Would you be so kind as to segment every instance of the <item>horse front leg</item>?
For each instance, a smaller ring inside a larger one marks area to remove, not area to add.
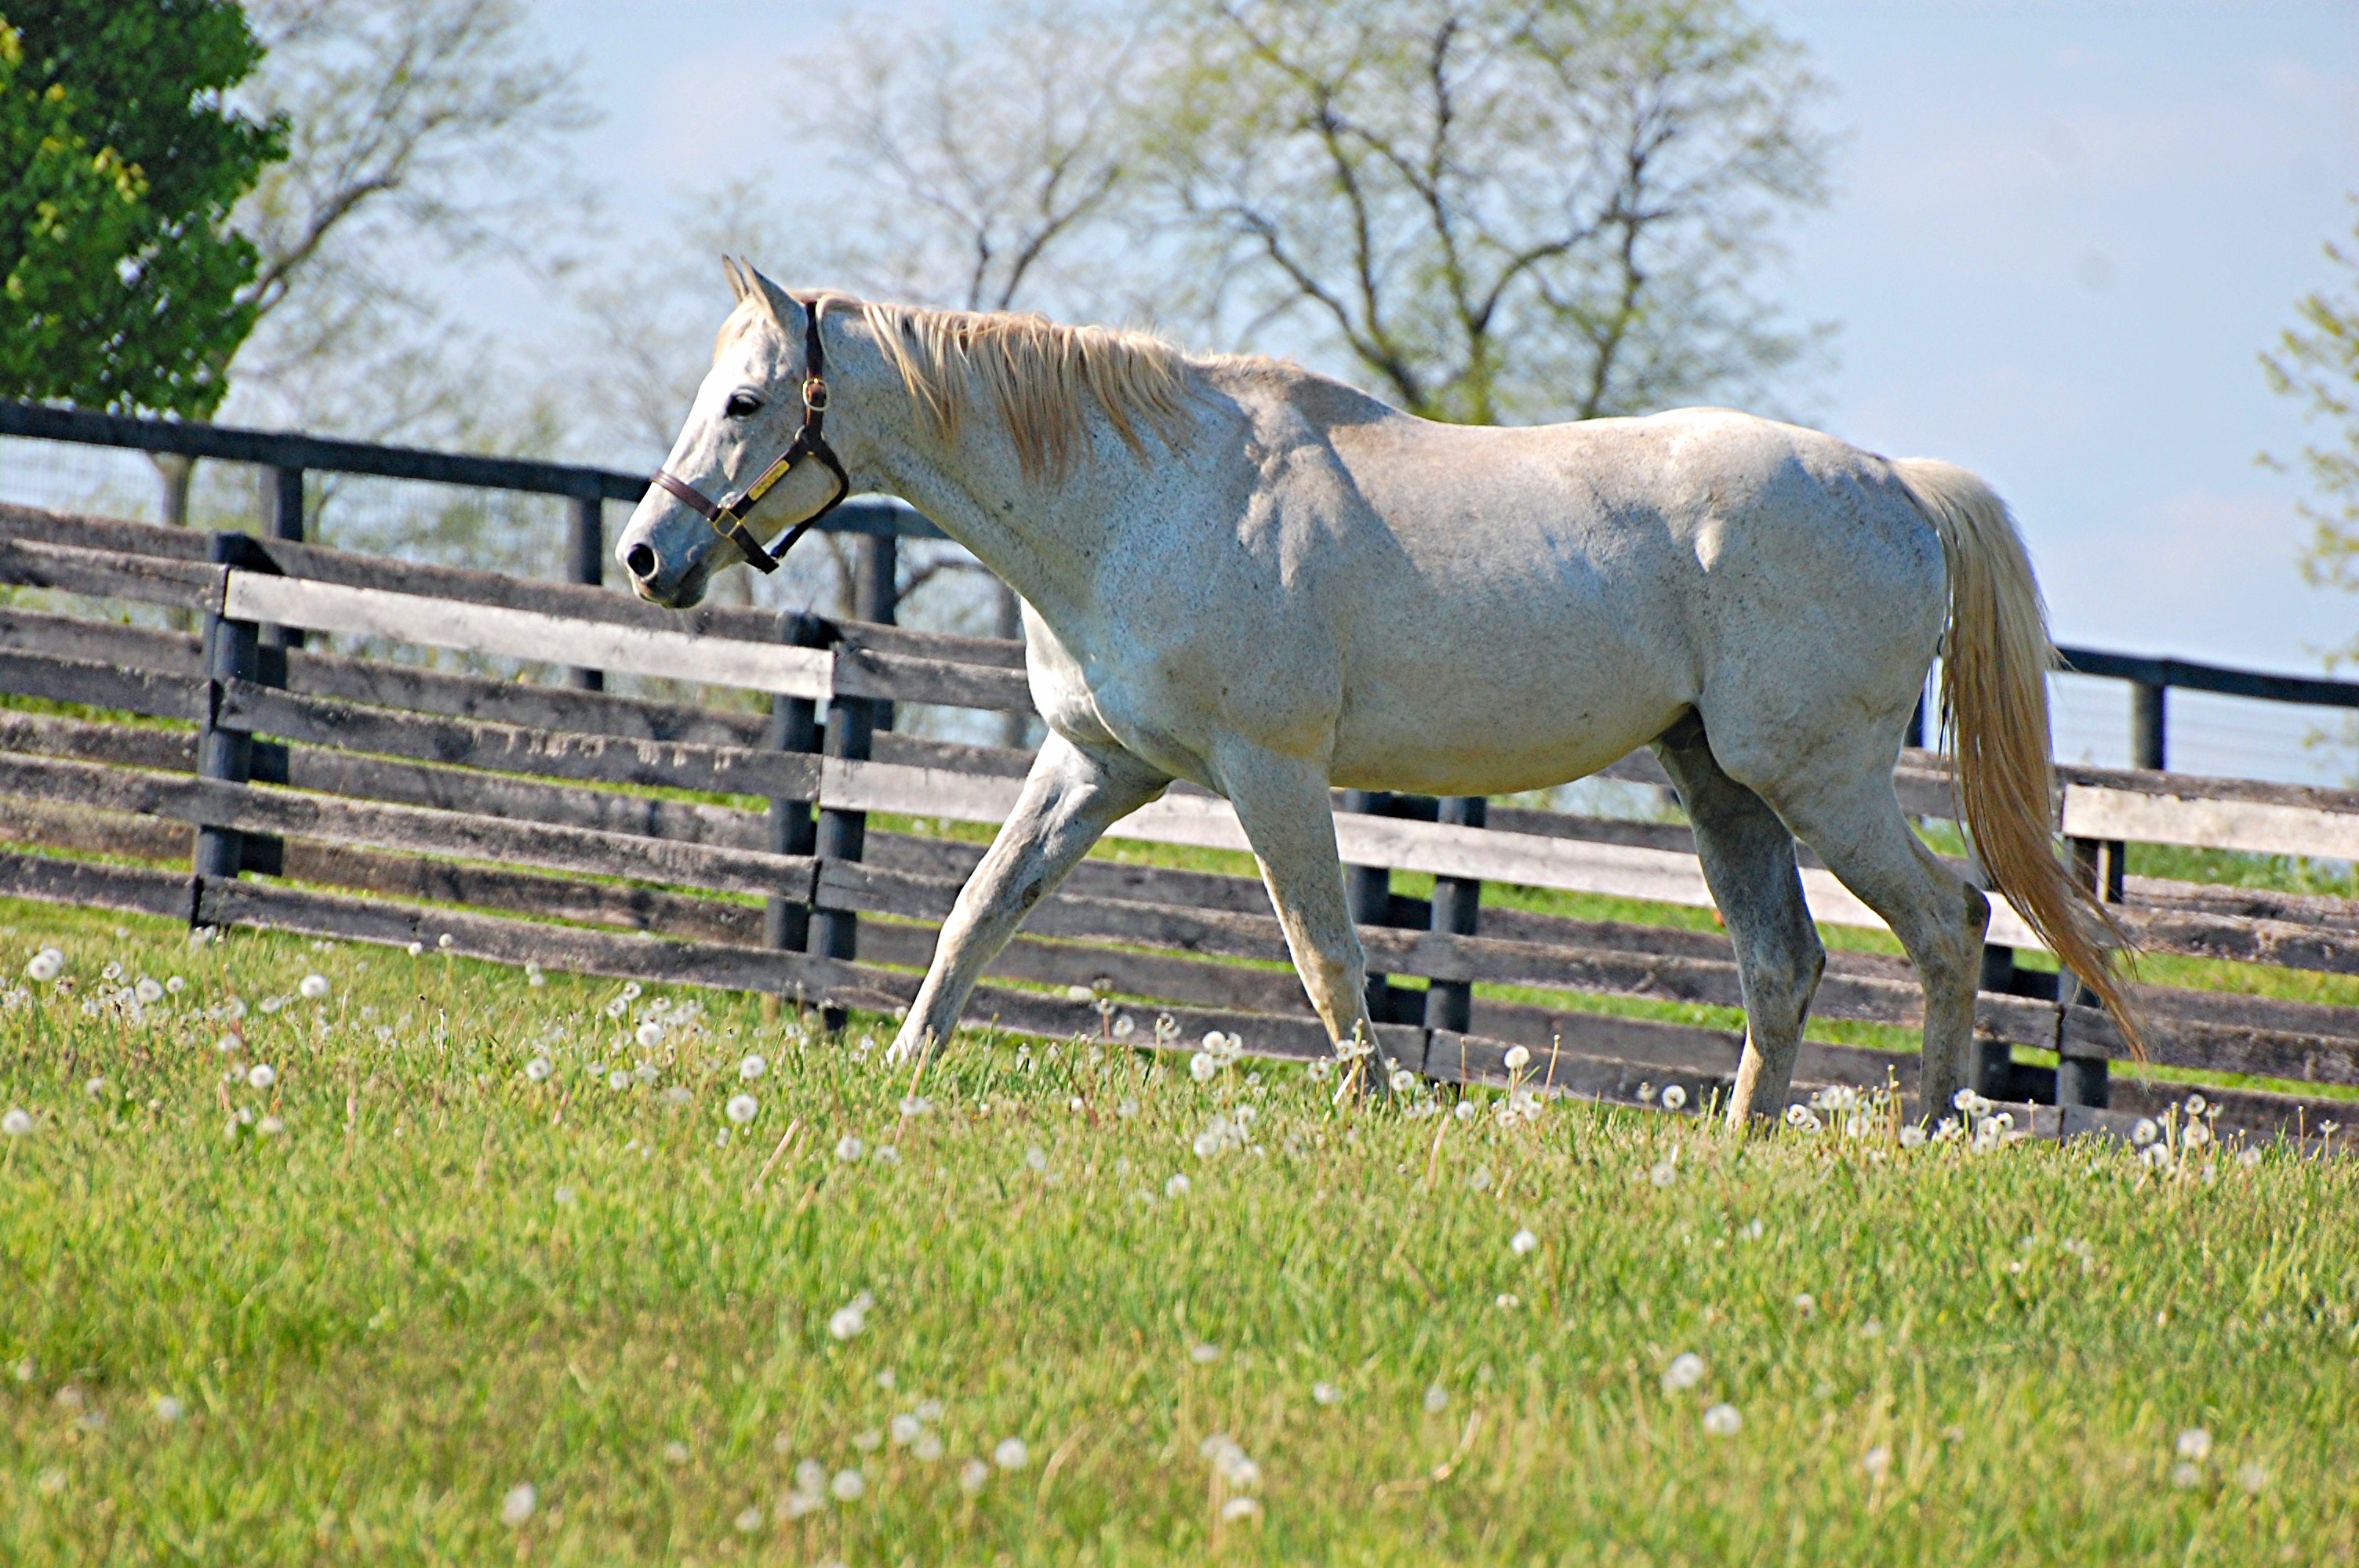
[[[887,1056],[897,1064],[929,1055],[949,1040],[969,992],[1036,903],[1050,892],[1114,822],[1159,795],[1170,778],[1120,749],[1083,749],[1052,730],[1037,756],[1016,806],[962,890],[940,931],[929,969]]]
[[[1395,1065],[1378,1037],[1366,1008],[1364,957],[1350,915],[1325,768],[1261,749],[1239,745],[1214,748],[1217,773],[1252,846],[1305,990],[1334,1043],[1357,1040],[1374,1046],[1359,1087],[1382,1093]]]

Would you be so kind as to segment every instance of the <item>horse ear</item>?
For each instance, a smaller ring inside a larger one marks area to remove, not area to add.
[[[742,303],[754,287],[747,275],[747,269],[734,258],[724,254],[722,259],[724,276],[732,290],[734,302]]]
[[[744,265],[743,269],[748,280],[748,291],[756,294],[774,322],[783,330],[788,330],[789,322],[797,318],[803,308],[786,289],[748,265]]]

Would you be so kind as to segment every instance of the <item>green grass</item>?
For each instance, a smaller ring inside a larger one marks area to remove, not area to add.
[[[1783,1137],[1734,1144],[1689,1120],[1566,1105],[1504,1128],[1481,1093],[1472,1121],[1338,1108],[1299,1069],[1244,1063],[1208,1085],[1126,1052],[967,1037],[919,1087],[931,1108],[904,1116],[908,1076],[881,1070],[874,1019],[831,1044],[723,995],[644,1051],[631,1034],[656,995],[609,1019],[617,986],[266,935],[193,949],[166,923],[0,904],[0,960],[10,977],[44,941],[66,950],[72,993],[42,985],[0,1012],[0,1105],[28,1110],[33,1130],[0,1141],[0,1563],[2340,1563],[2359,1545],[2359,1177],[2282,1150],[2162,1178],[2115,1149],[2025,1145],[1988,1154]],[[1258,1464],[1257,1514],[1221,1523],[1205,1442],[1231,1435]],[[862,1476],[863,1496],[784,1517],[803,1460]],[[83,1004],[141,976],[184,981],[140,1020]],[[1190,1145],[1212,1118],[1254,1106],[1253,1148],[1199,1158]],[[935,1459],[893,1441],[893,1422],[931,1400]],[[647,1060],[657,1081],[617,1090],[589,1072]],[[2212,1446],[2176,1484],[2178,1434],[2201,1426]],[[1684,1351],[1703,1358],[1696,1386],[1666,1392],[1661,1374]],[[239,1050],[216,1051],[231,998],[248,1003]],[[829,1320],[866,1292],[874,1304],[842,1340]],[[722,1108],[748,1086],[762,1104],[743,1129]],[[531,1517],[504,1524],[503,1498],[534,1486]],[[1713,1436],[1702,1412],[1724,1401],[1742,1427]],[[752,1049],[773,1065],[746,1087],[736,1064]],[[1027,1447],[1020,1468],[988,1463],[1010,1437]],[[269,1063],[266,1089],[223,1072]]]

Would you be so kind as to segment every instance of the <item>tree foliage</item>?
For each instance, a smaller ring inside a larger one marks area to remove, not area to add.
[[[1823,197],[1826,146],[1806,116],[1820,90],[1797,47],[1726,0],[1399,0],[1338,7],[1310,0],[1192,0],[1179,12],[1177,62],[1155,91],[1165,191],[1215,280],[1248,306],[1252,321],[1295,320],[1413,413],[1471,422],[1512,422],[1641,411],[1698,397],[1754,395],[1811,345],[1751,289],[1778,219]]]
[[[2299,563],[2306,579],[2315,585],[2359,592],[2359,196],[2354,196],[2354,221],[2350,240],[2325,244],[2325,254],[2341,276],[2333,287],[2307,295],[2295,305],[2297,323],[2284,331],[2274,349],[2261,355],[2262,367],[2272,389],[2299,402],[2305,420],[2322,432],[2292,460],[2265,459],[2271,466],[2299,470],[2307,477],[2316,499],[2300,505],[2313,530]]]
[[[224,394],[224,367],[255,322],[255,246],[228,227],[233,207],[284,148],[280,124],[225,106],[223,95],[249,74],[263,50],[232,0],[9,0],[0,20],[0,390],[13,395],[202,416]]]

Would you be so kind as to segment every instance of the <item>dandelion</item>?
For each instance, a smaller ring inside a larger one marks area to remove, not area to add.
[[[1660,1385],[1665,1394],[1674,1394],[1687,1390],[1701,1382],[1705,1373],[1705,1364],[1700,1356],[1692,1352],[1683,1352],[1673,1358],[1660,1376]]]
[[[1209,1082],[1220,1070],[1220,1062],[1208,1052],[1199,1052],[1191,1055],[1189,1065],[1190,1076],[1198,1083]]]
[[[1881,1445],[1870,1448],[1861,1460],[1862,1468],[1873,1482],[1881,1482],[1889,1469],[1892,1456],[1889,1448]]]
[[[2182,1141],[2186,1147],[2192,1149],[2201,1147],[2212,1141],[2211,1129],[2202,1122],[2197,1121],[2187,1126],[2181,1135]]]
[[[2248,1462],[2239,1467],[2237,1474],[2238,1483],[2247,1494],[2256,1496],[2265,1488],[2267,1475],[2262,1465],[2255,1462]]]
[[[414,940],[407,945],[407,953],[413,957],[422,955],[423,950],[423,944]]]
[[[284,1131],[286,1123],[277,1115],[265,1115],[256,1124],[256,1130],[262,1136],[275,1136]]]
[[[2263,1156],[2259,1147],[2247,1147],[2239,1152],[2237,1158],[2239,1165],[2247,1170],[2255,1169],[2260,1165]]]
[[[1901,1128],[1898,1134],[1899,1146],[1905,1149],[1915,1149],[1922,1146],[1927,1141],[1927,1134],[1921,1126],[1912,1123]]]
[[[1394,1094],[1408,1095],[1416,1087],[1418,1081],[1416,1076],[1405,1067],[1395,1067],[1389,1076],[1388,1083]]]
[[[1027,1148],[1025,1157],[1025,1162],[1027,1167],[1037,1173],[1047,1169],[1048,1158],[1045,1151],[1036,1145]]]
[[[928,1113],[933,1108],[931,1100],[915,1095],[904,1096],[899,1104],[899,1112],[904,1117],[918,1117]]]
[[[865,1477],[857,1469],[846,1469],[836,1473],[830,1484],[830,1492],[840,1501],[848,1503],[859,1500],[864,1495],[866,1488]]]
[[[738,1066],[738,1076],[741,1080],[749,1082],[760,1078],[766,1072],[768,1065],[765,1057],[758,1054],[749,1054],[742,1059]],[[907,1114],[907,1101],[903,1109]]]
[[[2142,1148],[2155,1143],[2159,1135],[2159,1127],[2150,1119],[2141,1118],[2133,1127],[2131,1137],[2133,1143]]]
[[[666,1087],[661,1096],[667,1104],[675,1108],[684,1107],[690,1103],[694,1097],[692,1091],[682,1086],[676,1085]]]
[[[1248,1496],[1235,1496],[1225,1500],[1220,1511],[1220,1518],[1224,1522],[1234,1522],[1240,1519],[1259,1516],[1263,1509],[1257,1498]]]
[[[866,1147],[863,1140],[856,1136],[848,1134],[840,1139],[835,1147],[835,1152],[839,1161],[849,1162],[859,1162],[866,1152]]]
[[[635,1032],[635,1038],[643,1050],[654,1050],[660,1046],[664,1038],[664,1025],[650,1019],[639,1024]]]
[[[1741,1429],[1742,1418],[1737,1410],[1731,1404],[1723,1402],[1712,1406],[1704,1412],[1701,1422],[1702,1429],[1707,1434],[1723,1437],[1734,1435]]]
[[[632,1072],[618,1068],[608,1074],[606,1081],[611,1090],[621,1091],[631,1087],[635,1080]]]
[[[1803,1315],[1808,1315],[1814,1312],[1816,1304],[1814,1296],[1809,1292],[1797,1292],[1792,1299],[1792,1303],[1797,1311]]]
[[[1190,1347],[1190,1359],[1197,1365],[1210,1365],[1221,1359],[1222,1350],[1218,1346],[1211,1343],[1200,1343]]]
[[[2199,1092],[2189,1095],[2184,1102],[2184,1111],[2190,1119],[2203,1116],[2210,1108],[2205,1097]]]
[[[438,937],[437,946],[440,949],[446,951],[451,950],[455,946],[453,935],[446,932]]]
[[[943,1442],[938,1434],[930,1432],[922,1432],[910,1444],[909,1451],[913,1457],[922,1462],[930,1463],[940,1459],[945,1451]]]
[[[527,1079],[534,1083],[539,1083],[547,1080],[554,1071],[553,1064],[545,1055],[537,1055],[525,1065],[524,1072]]]
[[[2188,1489],[2196,1487],[2201,1481],[2201,1474],[2197,1465],[2191,1463],[2182,1462],[2174,1466],[2169,1477],[2173,1486],[2180,1489]]]
[[[849,1341],[865,1330],[865,1308],[856,1301],[832,1313],[828,1325],[830,1335],[839,1342]]]
[[[1476,1118],[1477,1109],[1472,1101],[1461,1099],[1453,1110],[1454,1119],[1462,1122],[1471,1122]]]
[[[1249,1490],[1258,1486],[1262,1477],[1260,1467],[1239,1444],[1225,1433],[1217,1433],[1206,1438],[1200,1446],[1200,1454],[1208,1460],[1215,1473],[1225,1485],[1235,1490]]]
[[[1429,1386],[1423,1396],[1423,1408],[1429,1414],[1439,1414],[1447,1409],[1451,1400],[1451,1394],[1442,1385],[1436,1383]]]
[[[734,1528],[741,1533],[749,1535],[759,1531],[764,1521],[764,1517],[759,1508],[749,1506],[735,1516],[734,1522]]]
[[[1672,1084],[1665,1087],[1661,1092],[1660,1102],[1665,1110],[1677,1111],[1682,1108],[1687,1101],[1687,1092],[1681,1085]]]
[[[914,1413],[904,1412],[894,1416],[888,1423],[889,1439],[896,1446],[907,1447],[913,1444],[923,1432],[923,1425]]]
[[[1323,1407],[1332,1407],[1339,1403],[1343,1396],[1340,1388],[1331,1382],[1321,1381],[1313,1384],[1311,1394],[1315,1402]]]
[[[632,1076],[640,1085],[653,1085],[660,1076],[660,1068],[649,1062],[642,1062],[632,1069]]]
[[[1029,1452],[1025,1441],[1021,1437],[1012,1436],[1003,1440],[995,1447],[993,1458],[998,1468],[1007,1471],[1020,1470],[1028,1463]]]
[[[1527,1255],[1538,1247],[1538,1239],[1534,1233],[1527,1228],[1519,1228],[1511,1238],[1509,1243],[1511,1252],[1518,1257]]]
[[[724,1106],[725,1114],[731,1122],[742,1125],[750,1122],[756,1116],[759,1108],[758,1101],[752,1095],[741,1093],[731,1098]]]
[[[44,947],[35,954],[27,963],[25,971],[27,978],[38,983],[47,983],[57,979],[63,968],[63,953],[55,947]]]
[[[577,1202],[576,1190],[570,1185],[560,1185],[554,1190],[554,1201],[560,1206],[571,1206]]]
[[[2208,1457],[2212,1445],[2212,1434],[2205,1428],[2192,1427],[2180,1432],[2176,1441],[2176,1451],[2179,1457],[2190,1462],[2201,1463]]]
[[[1520,1306],[1520,1298],[1513,1292],[1501,1292],[1495,1299],[1495,1307],[1503,1310],[1513,1310]]]
[[[667,1462],[676,1465],[685,1465],[690,1456],[688,1445],[678,1440],[671,1440],[664,1445],[663,1453]]]
[[[970,1458],[960,1467],[959,1481],[962,1490],[970,1496],[978,1494],[989,1481],[991,1474],[990,1466],[979,1458]]]
[[[2172,1157],[2168,1146],[2160,1143],[2151,1143],[2145,1148],[2140,1156],[2142,1162],[2151,1169],[2161,1170],[2169,1167],[2172,1162]]]
[[[106,1087],[106,1079],[102,1076],[94,1076],[86,1081],[83,1087],[86,1096],[93,1099],[102,1098]]]
[[[33,1131],[34,1122],[31,1114],[20,1107],[12,1107],[4,1114],[0,1114],[0,1133],[12,1138],[24,1136]]]
[[[305,976],[299,984],[299,993],[304,1000],[316,1000],[324,999],[330,992],[330,983],[324,975],[312,973]]]
[[[1175,1200],[1187,1195],[1190,1189],[1190,1181],[1183,1172],[1173,1175],[1165,1183],[1164,1191],[1167,1198]]]
[[[1528,1065],[1531,1056],[1528,1048],[1521,1044],[1512,1045],[1505,1054],[1504,1063],[1509,1073],[1519,1072]]]
[[[1113,1022],[1111,1031],[1115,1039],[1126,1039],[1136,1032],[1136,1023],[1131,1015],[1125,1013],[1117,1016]]]
[[[1676,1166],[1671,1161],[1662,1161],[1652,1166],[1649,1173],[1649,1181],[1658,1187],[1669,1187],[1676,1179]]]
[[[161,1000],[165,994],[163,986],[151,978],[142,977],[134,987],[134,997],[139,1003],[150,1005]]]
[[[502,1521],[511,1528],[521,1527],[534,1515],[538,1505],[538,1490],[529,1481],[514,1486],[504,1497],[501,1510]]]
[[[1788,1126],[1799,1130],[1812,1132],[1820,1130],[1821,1125],[1819,1119],[1807,1108],[1798,1104],[1788,1107],[1784,1119]]]

